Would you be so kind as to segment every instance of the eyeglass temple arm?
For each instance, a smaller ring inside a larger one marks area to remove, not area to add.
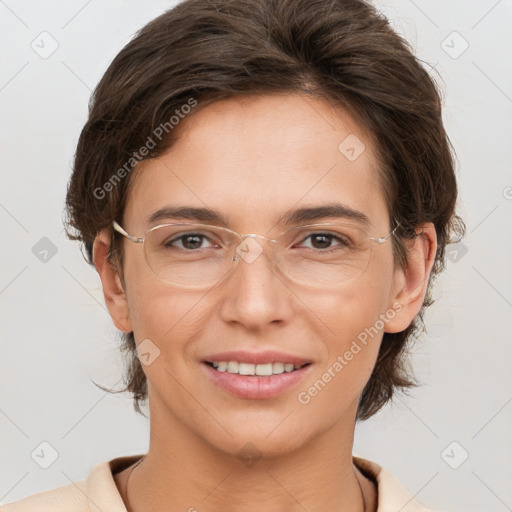
[[[118,232],[134,243],[143,243],[144,238],[138,238],[134,237],[128,233],[114,220],[112,224],[113,224],[113,226],[114,230]]]
[[[370,239],[373,241],[374,241],[379,244],[383,243],[397,230],[401,223],[397,222],[396,221],[396,225],[394,229],[389,233],[386,236],[382,237],[375,238],[371,237]]]

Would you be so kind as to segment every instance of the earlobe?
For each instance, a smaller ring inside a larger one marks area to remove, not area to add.
[[[434,264],[437,251],[437,238],[434,223],[426,223],[419,226],[416,231],[417,235],[413,240],[404,240],[407,251],[407,264],[405,268],[397,270],[395,276],[395,288],[393,294],[391,304],[400,304],[400,313],[386,325],[385,332],[400,332],[406,329],[412,322],[421,309],[426,295],[430,275]]]
[[[110,246],[110,234],[108,230],[104,230],[96,236],[93,246],[93,261],[102,283],[105,302],[114,323],[117,328],[124,332],[130,332],[133,330],[125,291],[119,275],[112,263],[108,258]]]

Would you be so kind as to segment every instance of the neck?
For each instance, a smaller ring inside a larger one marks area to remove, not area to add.
[[[352,460],[353,428],[339,423],[325,433],[295,450],[280,456],[262,456],[256,447],[248,445],[236,453],[226,453],[205,442],[177,421],[162,423],[163,418],[151,415],[151,427],[150,446],[147,454],[130,476],[127,492],[124,498],[129,512],[140,512],[146,510],[188,511],[192,512],[206,509],[210,512],[260,512],[271,510],[278,512],[293,512],[335,510],[342,512],[373,512],[376,507],[376,493],[372,483],[363,476],[355,467]]]

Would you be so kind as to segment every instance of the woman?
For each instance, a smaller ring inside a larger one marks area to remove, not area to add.
[[[147,454],[114,459],[97,465],[86,480],[32,496],[4,507],[6,512],[40,510],[99,510],[139,512],[149,510],[267,511],[324,510],[369,512],[425,510],[389,472],[374,462],[352,456],[355,422],[371,417],[391,399],[394,391],[415,385],[405,363],[408,343],[419,330],[434,278],[443,269],[445,248],[453,233],[463,234],[464,224],[455,213],[457,190],[449,141],[442,124],[440,96],[432,80],[385,19],[363,0],[211,0],[186,0],[146,25],[112,62],[93,95],[88,120],[81,133],[67,195],[69,237],[83,242],[102,282],[105,300],[115,326],[122,332],[130,360],[125,391],[133,393],[136,411],[147,398],[150,412],[150,446]]]

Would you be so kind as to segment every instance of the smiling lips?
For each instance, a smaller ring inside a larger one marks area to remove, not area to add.
[[[257,364],[234,361],[220,361],[218,362],[211,362],[212,366],[219,372],[227,372],[233,374],[256,376],[267,376],[281,374],[285,372],[288,373],[301,368],[303,365],[295,365],[292,363],[285,363],[281,362]]]
[[[254,353],[243,351],[231,351],[213,355],[203,362],[208,376],[214,383],[230,393],[241,398],[256,399],[263,399],[275,397],[294,386],[303,379],[313,363],[300,357],[273,351],[266,351],[258,353]]]

